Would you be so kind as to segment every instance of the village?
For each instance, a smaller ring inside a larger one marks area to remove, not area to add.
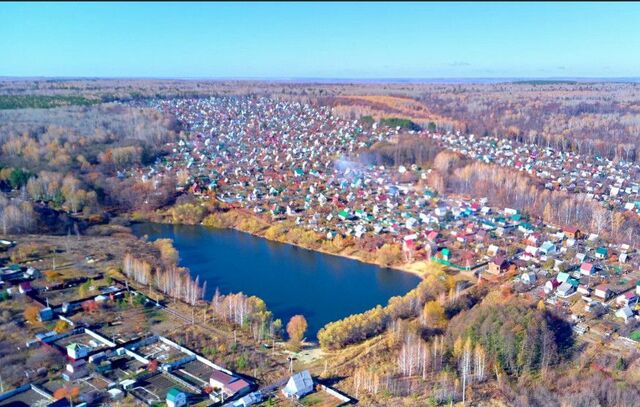
[[[167,147],[171,153],[151,168],[139,169],[126,175],[151,179],[174,171],[181,182],[180,187],[206,199],[213,196],[228,205],[276,220],[290,219],[330,241],[338,236],[355,238],[367,250],[373,252],[387,243],[400,244],[404,263],[433,260],[462,273],[485,280],[507,284],[522,295],[535,298],[562,311],[580,336],[590,331],[608,342],[615,331],[623,337],[640,338],[640,331],[635,331],[640,293],[637,250],[633,242],[613,243],[575,225],[552,225],[517,209],[490,207],[487,198],[448,198],[423,185],[431,170],[416,165],[392,167],[367,165],[354,158],[358,150],[403,133],[419,137],[436,138],[451,148],[495,165],[512,166],[545,179],[548,187],[587,193],[591,199],[605,202],[622,210],[636,209],[638,183],[634,181],[638,165],[597,158],[590,161],[583,157],[527,145],[517,146],[508,141],[378,126],[364,126],[361,122],[334,117],[329,110],[296,103],[243,98],[213,98],[196,100],[157,101],[158,109],[170,111],[188,123],[194,136]]]
[[[444,134],[436,133],[425,135],[447,148],[479,161],[524,172],[540,179],[548,190],[557,190],[585,194],[588,199],[599,201],[604,205],[622,211],[632,211],[640,214],[640,165],[629,160],[613,160],[603,157],[584,155],[569,151],[563,152],[539,145],[520,142],[512,138],[502,138],[486,136],[463,135],[458,132]]]
[[[422,131],[371,125],[332,116],[329,108],[252,97],[226,97],[203,99],[175,99],[149,102],[159,110],[170,112],[189,125],[190,135],[166,146],[166,153],[151,166],[121,169],[118,176],[159,184],[163,177],[176,176],[179,191],[276,222],[288,220],[328,241],[345,238],[356,240],[363,250],[374,253],[386,244],[399,246],[402,264],[433,261],[477,284],[495,284],[553,309],[571,323],[575,335],[582,340],[606,344],[612,352],[636,348],[640,337],[640,260],[633,242],[615,244],[574,225],[551,225],[521,210],[491,206],[487,198],[447,197],[424,184],[432,170],[415,165],[386,166],[363,163],[357,159],[357,151],[404,134],[437,139],[453,149],[494,164],[521,168],[545,178],[553,168],[566,176],[568,164],[576,168],[568,180],[593,194],[593,198],[636,208],[637,184],[627,181],[632,170],[621,163],[585,164],[585,160],[500,143],[500,149],[483,139],[428,134]],[[127,281],[90,267],[105,260],[89,256],[83,259],[88,271],[72,275],[56,272],[55,254],[51,265],[41,271],[36,260],[14,262],[7,256],[0,272],[0,306],[23,307],[29,332],[39,326],[35,335],[23,335],[21,343],[11,344],[20,352],[35,352],[41,348],[58,355],[55,367],[24,370],[28,382],[0,395],[0,406],[22,403],[28,405],[92,405],[125,403],[174,406],[191,405],[342,405],[356,400],[324,384],[303,368],[268,382],[213,362],[201,349],[185,346],[175,324],[194,324],[195,318]],[[2,251],[9,252],[19,249],[21,242],[1,240]],[[551,183],[564,188],[565,178],[559,175]],[[145,323],[128,323],[142,315]],[[551,160],[558,161],[557,168],[548,165]]]
[[[24,343],[3,343],[15,347],[12,351],[38,355],[34,357],[49,361],[36,369],[24,368],[24,372],[14,372],[25,384],[0,394],[0,405],[58,406],[71,405],[164,405],[175,407],[189,405],[246,407],[267,401],[272,405],[290,405],[322,402],[329,407],[352,402],[349,397],[315,380],[307,370],[291,371],[290,376],[260,384],[255,378],[235,372],[217,364],[201,354],[179,343],[184,341],[176,327],[197,325],[192,316],[183,314],[169,303],[151,298],[120,280],[96,271],[81,277],[65,278],[52,284],[52,273],[64,274],[65,266],[61,264],[54,270],[41,271],[32,265],[39,262],[33,259],[29,265],[10,264],[0,268],[2,292],[0,305],[4,309],[13,305],[24,308],[26,324],[17,335]],[[4,250],[14,248],[21,243],[2,239],[1,244]],[[91,266],[101,261],[88,256],[84,263]],[[38,332],[30,339],[28,332]],[[270,349],[261,349],[272,354]]]

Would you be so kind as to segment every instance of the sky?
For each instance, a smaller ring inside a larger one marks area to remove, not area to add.
[[[350,79],[401,78],[412,79],[429,78],[640,77],[640,3],[376,3],[4,3],[0,3],[0,76],[194,78],[285,79],[323,78]]]

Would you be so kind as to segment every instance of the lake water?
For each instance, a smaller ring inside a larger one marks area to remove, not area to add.
[[[212,229],[202,226],[176,225],[141,223],[133,225],[133,232],[138,236],[148,235],[149,239],[171,238],[180,255],[179,265],[189,268],[193,276],[199,275],[202,282],[207,281],[207,299],[211,298],[217,286],[222,294],[241,291],[249,295],[255,295],[263,299],[276,318],[281,318],[285,327],[291,315],[303,314],[308,322],[307,338],[314,339],[317,331],[327,323],[370,309],[378,304],[385,305],[390,297],[404,294],[417,286],[420,279],[412,274],[307,250],[290,245],[278,243],[233,230]]]

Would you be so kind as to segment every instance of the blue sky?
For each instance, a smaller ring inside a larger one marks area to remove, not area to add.
[[[85,4],[69,3],[0,3],[0,76],[172,77],[193,78],[457,78],[500,77],[640,77],[640,3],[370,3],[250,3],[236,4],[214,3],[89,3]]]

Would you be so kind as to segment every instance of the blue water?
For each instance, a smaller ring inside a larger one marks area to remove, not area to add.
[[[161,238],[171,238],[180,254],[180,265],[189,268],[193,276],[199,275],[202,282],[207,281],[207,299],[211,298],[217,286],[221,293],[240,292],[262,298],[277,318],[281,318],[284,326],[292,315],[304,314],[309,326],[306,337],[313,339],[318,330],[327,323],[367,310],[378,304],[385,305],[390,297],[404,294],[418,285],[420,279],[412,274],[311,251],[290,245],[278,243],[233,230],[212,229],[202,226],[176,225],[142,223],[133,225],[133,232],[138,236],[148,235],[149,241]]]

